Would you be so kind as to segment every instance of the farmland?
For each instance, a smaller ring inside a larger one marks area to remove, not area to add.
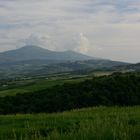
[[[33,77],[30,79],[25,79],[13,80],[7,81],[9,80],[6,80],[2,83],[1,81],[0,90],[0,97],[9,96],[14,96],[19,93],[22,94],[26,93],[39,91],[45,89],[52,87],[56,85],[61,85],[65,83],[75,83],[83,81],[86,79],[90,79],[92,77],[88,76],[79,77],[75,78],[77,77],[71,77],[73,76],[69,77],[59,76],[57,74],[57,76],[49,78],[44,77],[42,78],[35,77],[34,79]]]

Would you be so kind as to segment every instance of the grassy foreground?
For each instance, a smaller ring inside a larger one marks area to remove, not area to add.
[[[140,106],[136,106],[134,107],[97,107],[85,109],[75,110],[69,112],[50,114],[43,114],[23,115],[12,115],[0,116],[0,140],[140,140]]]

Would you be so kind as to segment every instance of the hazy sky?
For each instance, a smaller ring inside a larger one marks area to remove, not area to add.
[[[51,50],[61,51],[66,50],[73,50],[90,55],[96,57],[109,58],[109,59],[125,61],[134,62],[140,62],[140,0],[0,0],[0,52],[4,51],[17,48],[26,45],[26,44],[39,45]]]

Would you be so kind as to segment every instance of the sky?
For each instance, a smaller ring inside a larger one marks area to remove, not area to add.
[[[132,62],[140,62],[140,0],[0,0],[0,52],[14,49],[19,48],[25,45],[37,45],[45,48],[51,50],[60,51],[71,50],[75,51],[92,56],[115,60],[119,61]]]

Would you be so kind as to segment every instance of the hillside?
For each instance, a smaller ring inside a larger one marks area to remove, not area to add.
[[[127,65],[125,68],[132,71],[140,71],[140,63],[135,64]]]
[[[130,64],[126,65],[114,66],[113,70],[114,69],[115,69],[119,71],[124,71],[122,70],[131,71],[140,71],[140,63],[135,63],[137,64]]]
[[[50,88],[44,89],[40,91],[31,91],[30,93],[26,94],[17,94],[16,96],[2,97],[0,99],[0,114],[5,114],[26,113],[57,112],[59,112],[67,110],[79,108],[97,106],[103,105],[110,106],[127,106],[140,105],[140,73],[136,74],[130,73],[126,74],[116,73],[114,74],[109,76],[93,77],[93,79],[85,80],[85,81],[69,83],[65,83],[61,85],[56,85]]]

